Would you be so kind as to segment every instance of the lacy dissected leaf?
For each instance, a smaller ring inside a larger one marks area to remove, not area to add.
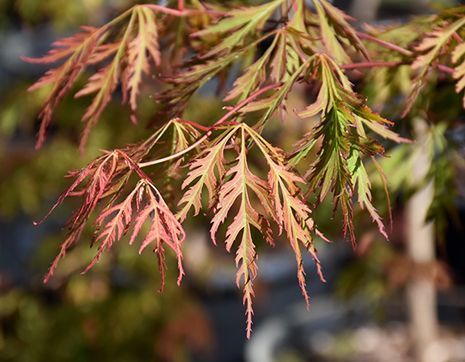
[[[269,96],[249,103],[240,110],[244,114],[259,111],[265,111],[256,125],[256,128],[261,129],[273,115],[277,111],[280,109],[284,112],[286,108],[286,99],[293,86],[302,75],[308,65],[309,61],[307,61],[300,66],[291,77],[290,77],[276,90]]]
[[[457,81],[455,88],[456,92],[459,93],[463,91],[465,87],[465,57],[464,59],[465,51],[465,43],[461,43],[456,46],[452,54],[452,62],[457,65],[455,66],[453,76]],[[463,98],[463,106],[465,109],[465,95]]]
[[[200,62],[191,66],[184,70],[179,71],[174,77],[167,78],[166,81],[172,86],[156,97],[163,108],[160,113],[164,113],[170,116],[178,116],[184,111],[191,96],[200,88],[220,73],[226,69],[232,64],[237,61],[242,52],[238,52],[223,57],[219,57],[205,62]]]
[[[116,152],[107,153],[97,159],[81,170],[70,174],[75,180],[70,187],[61,195],[44,219],[48,217],[55,208],[62,204],[67,197],[74,196],[81,197],[82,201],[81,205],[68,221],[67,225],[69,232],[65,242],[61,244],[60,252],[53,262],[44,280],[47,282],[54,272],[60,259],[64,257],[68,249],[74,245],[79,239],[89,217],[95,209],[100,201],[116,194],[124,187],[130,172],[129,167],[121,153]]]
[[[242,46],[249,35],[260,32],[266,22],[276,10],[278,6],[282,4],[285,0],[274,0],[258,6],[234,10],[230,11],[227,17],[221,20],[216,24],[196,33],[197,36],[220,35],[229,34],[222,39],[220,43],[203,56],[207,57],[211,57],[231,50],[239,46]]]
[[[42,121],[37,143],[38,147],[44,143],[46,130],[52,119],[54,110],[63,98],[71,89],[87,66],[105,63],[98,72],[92,75],[85,86],[76,93],[76,97],[94,94],[93,100],[83,116],[83,120],[86,124],[81,142],[81,147],[85,144],[91,129],[97,122],[109,102],[118,85],[122,84],[124,98],[129,100],[133,112],[137,107],[137,95],[139,94],[142,75],[150,72],[150,64],[160,65],[160,56],[158,44],[158,33],[155,16],[152,10],[143,6],[135,6],[129,11],[113,21],[99,28],[84,28],[82,33],[56,42],[53,49],[45,57],[37,59],[24,58],[25,60],[36,63],[51,64],[59,61],[63,63],[56,68],[50,70],[29,89],[33,90],[46,85],[52,84],[52,88],[40,116]],[[117,24],[129,16],[129,22],[123,29],[121,37],[118,37]]]
[[[53,44],[54,48],[45,56],[41,58],[23,58],[29,62],[43,64],[48,64],[63,61],[63,64],[46,72],[47,73],[28,89],[32,91],[47,85],[52,86],[46,101],[40,113],[41,123],[37,140],[36,147],[39,148],[45,140],[46,131],[52,120],[54,110],[63,98],[69,91],[90,60],[99,42],[104,36],[105,32],[100,29],[85,27],[82,32],[70,37],[58,41]]]
[[[355,96],[353,93],[351,85],[349,81],[340,68],[329,57],[322,55],[318,55],[311,65],[317,68],[319,73],[319,78],[321,84],[316,101],[305,109],[304,111],[300,112],[300,116],[305,118],[314,116],[320,113],[324,114],[329,113],[334,105],[345,101],[356,102]]]
[[[344,220],[344,231],[350,233],[350,239],[355,243],[355,236],[353,231],[352,214],[352,203],[351,205],[352,191],[351,175],[348,167],[347,160],[350,154],[351,143],[347,135],[350,130],[350,115],[347,110],[341,107],[338,108],[332,107],[320,124],[316,130],[314,138],[317,139],[322,138],[321,150],[309,174],[310,185],[310,190],[315,190],[319,188],[319,201],[322,201],[327,195],[329,191],[333,192],[335,200],[335,205],[340,205]]]
[[[193,207],[196,216],[202,208],[202,196],[204,188],[207,189],[209,197],[209,205],[212,206],[213,202],[216,198],[218,180],[223,178],[225,172],[224,165],[224,153],[225,147],[230,139],[234,135],[234,130],[226,132],[215,141],[197,157],[192,161],[189,167],[189,172],[182,185],[182,189],[187,189],[179,203],[182,208],[178,213],[178,218],[183,221]]]
[[[309,57],[305,50],[302,48],[308,43],[302,43],[309,39],[307,39],[306,34],[300,32],[290,27],[280,29],[276,36],[277,40],[276,50],[272,59],[270,77],[276,83],[286,83],[297,72],[301,66]]]
[[[329,54],[340,63],[344,64],[350,62],[350,58],[345,49],[349,45],[353,47],[368,59],[368,53],[352,26],[347,22],[348,16],[325,0],[317,0],[313,2],[317,11],[320,27],[322,39],[325,46]]]
[[[194,59],[191,63],[186,65],[186,68],[180,71],[174,76],[165,79],[170,85],[169,89],[160,94],[157,98],[163,108],[161,113],[167,114],[171,116],[177,116],[184,111],[191,96],[208,82],[221,74],[226,74],[229,69],[243,57],[246,52],[252,50],[259,44],[271,36],[274,33],[267,33],[259,39],[250,43],[243,47],[234,51],[229,54],[218,57],[214,57],[207,60],[200,58]],[[246,98],[245,93],[250,92],[255,84],[259,85],[260,75],[253,75],[256,79],[249,84],[249,89],[242,89],[243,85],[246,81],[237,81],[233,91],[234,95],[228,95],[226,100],[231,100],[240,96]],[[252,75],[248,72],[247,74]]]
[[[137,98],[140,91],[140,86],[144,75],[150,75],[151,64],[159,66],[161,62],[161,57],[159,47],[158,30],[155,15],[150,9],[143,7],[136,7],[137,24],[138,24],[137,34],[129,44],[128,53],[128,65],[125,74],[123,92],[125,96],[129,98],[129,102],[133,113],[137,108]]]
[[[425,35],[420,44],[415,47],[415,51],[419,54],[412,64],[412,68],[418,72],[417,76],[415,78],[409,95],[407,101],[403,116],[409,113],[418,96],[425,84],[428,73],[431,67],[438,59],[445,48],[449,43],[453,35],[461,28],[465,25],[465,18],[461,18],[450,24],[440,26],[435,30]],[[455,70],[454,77],[457,78],[461,78],[461,69]],[[455,56],[456,60],[461,51],[459,47]],[[457,89],[461,89],[462,85],[459,81],[457,84]]]
[[[225,98],[225,101],[235,100],[241,101],[247,98],[252,93],[259,88],[259,86],[265,82],[267,77],[266,68],[269,62],[274,49],[277,43],[278,37],[275,37],[272,43],[263,55],[251,65],[247,67],[246,71],[236,79],[231,90]]]
[[[80,171],[73,174],[75,181],[59,198],[46,217],[68,197],[72,196],[82,198],[82,203],[79,209],[72,215],[67,224],[69,230],[67,238],[61,245],[60,252],[54,260],[44,280],[45,283],[51,278],[59,262],[70,248],[79,240],[90,216],[100,204],[104,204],[95,222],[96,235],[93,243],[99,244],[96,255],[84,271],[84,274],[97,263],[105,250],[109,250],[116,241],[120,240],[130,227],[134,225],[130,243],[132,244],[146,221],[150,219],[150,228],[139,250],[140,253],[151,244],[155,244],[154,248],[158,258],[162,277],[164,279],[164,249],[162,245],[166,244],[177,254],[179,273],[178,284],[183,276],[181,245],[185,237],[183,229],[175,216],[169,209],[159,192],[130,156],[125,152],[118,150],[102,156]],[[136,173],[141,179],[136,186],[123,201],[118,202],[132,173]]]
[[[133,229],[129,243],[132,244],[141,232],[144,223],[150,224],[148,231],[139,248],[139,255],[150,245],[154,245],[154,250],[157,256],[162,282],[161,286],[163,290],[166,270],[164,244],[168,245],[174,252],[178,260],[179,275],[178,280],[179,285],[184,274],[182,263],[182,244],[185,238],[185,232],[173,213],[171,212],[156,188],[146,179],[142,179],[126,198],[120,203],[108,208],[97,217],[96,225],[97,230],[104,224],[103,230],[96,234],[95,243],[100,244],[96,255],[84,271],[85,274],[97,263],[105,250],[110,250],[114,242],[120,240],[133,224]]]
[[[322,55],[318,57],[321,86],[316,101],[299,114],[303,117],[311,117],[321,113],[321,121],[317,126],[313,135],[301,141],[301,148],[293,156],[294,160],[303,160],[310,150],[315,146],[315,142],[321,140],[320,150],[314,163],[308,172],[310,191],[320,190],[318,196],[321,202],[330,191],[334,194],[335,204],[341,207],[344,220],[344,231],[349,233],[351,241],[355,243],[355,237],[352,219],[352,198],[354,191],[358,194],[359,202],[362,207],[367,209],[379,227],[380,232],[385,235],[385,230],[380,218],[371,202],[371,195],[367,176],[362,161],[361,155],[368,156],[373,156],[385,153],[384,149],[378,141],[368,135],[368,130],[384,138],[397,142],[409,142],[387,128],[393,124],[375,113],[366,105],[361,97],[353,92],[351,84],[336,63],[326,56]]]
[[[406,139],[401,137],[387,128],[394,124],[390,121],[385,119],[370,109],[366,104],[364,99],[353,91],[351,83],[338,65],[328,57],[324,55],[319,55],[316,59],[316,63],[319,69],[321,84],[319,92],[316,101],[298,114],[302,117],[306,118],[314,116],[320,113],[324,116],[325,114],[329,114],[333,108],[342,106],[346,111],[350,119],[354,119],[353,125],[355,125],[359,131],[361,137],[367,137],[362,129],[367,128],[383,138],[391,140],[395,142],[409,142]]]
[[[248,132],[262,152],[267,161],[269,168],[268,179],[268,183],[271,194],[274,218],[279,226],[280,230],[284,229],[296,258],[297,266],[297,276],[302,293],[308,306],[310,300],[306,288],[306,281],[301,246],[309,252],[315,262],[320,280],[325,281],[314,244],[313,239],[313,234],[316,230],[309,206],[306,204],[301,196],[302,192],[298,184],[304,184],[305,182],[300,176],[290,170],[283,162],[283,152],[272,146],[262,137],[252,129],[248,128]]]
[[[383,222],[372,202],[371,183],[359,152],[353,148],[350,153],[352,153],[348,160],[349,170],[352,176],[352,183],[357,192],[358,202],[361,208],[367,210],[377,225],[380,232],[387,240],[388,238]]]
[[[175,120],[173,123],[173,130],[171,148],[171,155],[176,154],[186,149],[195,141],[200,138],[200,132],[192,125],[181,120]],[[177,177],[179,173],[180,166],[184,162],[184,158],[182,157],[176,161],[171,163],[168,171],[168,175],[170,178]]]
[[[236,241],[239,243],[236,256],[236,263],[238,267],[237,280],[238,286],[242,287],[247,317],[247,336],[250,336],[252,320],[253,281],[257,274],[256,255],[255,244],[252,238],[252,230],[256,228],[262,235],[267,236],[271,220],[277,224],[280,234],[284,230],[295,255],[297,266],[297,275],[300,287],[307,303],[309,303],[309,297],[307,292],[302,249],[308,251],[313,258],[315,262],[319,276],[324,281],[323,275],[313,240],[313,233],[323,236],[315,228],[310,209],[305,203],[298,183],[304,183],[303,179],[289,169],[284,162],[284,152],[272,146],[252,128],[243,123],[239,126],[233,127],[232,132],[240,133],[237,148],[233,148],[238,152],[235,164],[226,172],[225,177],[220,189],[215,214],[212,219],[210,232],[212,240],[216,243],[218,229],[226,221],[233,210],[237,210],[233,220],[228,226],[226,233],[226,247],[229,252]],[[253,146],[257,147],[264,157],[269,168],[268,177],[266,181],[259,177],[250,170],[248,159],[248,152]]]
[[[225,176],[228,180],[224,182],[220,189],[215,215],[212,219],[210,232],[213,241],[216,242],[216,235],[220,225],[224,223],[227,217],[232,211],[234,205],[238,203],[238,210],[232,222],[227,229],[225,242],[227,250],[230,251],[233,245],[237,240],[238,244],[236,256],[236,262],[238,269],[236,281],[238,286],[242,288],[244,305],[246,306],[247,324],[247,335],[249,339],[251,332],[253,311],[252,306],[252,300],[254,295],[253,282],[257,274],[256,255],[255,247],[252,237],[252,227],[263,232],[262,222],[261,221],[264,216],[260,214],[257,207],[253,204],[252,197],[265,202],[265,207],[268,192],[266,183],[250,171],[247,161],[247,150],[244,127],[241,131],[240,149],[235,165],[228,170]]]

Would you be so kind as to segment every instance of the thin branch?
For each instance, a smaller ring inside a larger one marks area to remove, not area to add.
[[[195,142],[185,149],[177,153],[160,159],[139,164],[140,168],[151,166],[172,160],[173,159],[180,157],[194,149],[204,142],[213,132],[217,128],[221,125],[225,124],[228,119],[236,113],[247,104],[262,94],[270,90],[275,89],[281,86],[281,84],[273,84],[265,87],[257,91],[244,100],[239,103],[228,111],[223,117],[213,124],[205,134]]]
[[[443,72],[448,74],[452,74],[454,73],[454,69],[448,66],[441,64],[436,64],[437,69]]]
[[[452,35],[455,40],[460,44],[461,43],[463,43],[463,40],[460,35],[456,32],[455,31]]]
[[[179,17],[185,17],[193,15],[198,15],[207,14],[221,16],[225,15],[224,13],[219,11],[207,9],[203,10],[184,9],[182,10],[170,8],[164,6],[153,4],[143,4],[145,5],[140,5],[151,9],[158,12],[164,13],[168,15]]]
[[[170,15],[180,17],[184,17],[190,15],[190,11],[183,10],[170,8],[164,6],[153,4],[146,4],[142,6],[144,6],[158,12],[161,12]]]
[[[407,65],[410,63],[399,61],[381,61],[379,62],[363,62],[347,64],[341,66],[341,68],[347,70],[365,68],[386,67],[390,68],[402,65]],[[442,64],[435,64],[435,67],[440,71],[447,74],[454,74],[454,69],[446,65]]]
[[[358,37],[378,44],[384,47],[395,51],[403,55],[408,56],[412,56],[413,52],[410,51],[397,45],[387,41],[383,40],[380,39],[368,34],[361,32],[357,32]]]
[[[176,120],[181,123],[190,125],[197,129],[201,130],[206,132],[210,130],[210,127],[204,126],[194,121],[178,118]]]
[[[378,44],[384,47],[395,51],[401,54],[409,57],[414,55],[413,51],[408,50],[390,42],[380,39],[368,34],[361,32],[357,32],[357,35],[361,38]],[[404,62],[381,62],[371,64],[367,62],[365,63],[356,63],[350,64],[343,66],[344,69],[369,68],[378,66],[382,67],[383,66],[393,67],[399,65],[408,64]],[[435,64],[436,68],[441,71],[448,74],[453,74],[454,69],[448,66],[441,64]],[[455,39],[459,42],[463,40],[455,33],[459,37]]]
[[[342,67],[340,68],[348,70],[351,69],[367,68],[382,67],[393,67],[404,64],[403,62],[397,61],[382,61],[378,62],[365,62],[353,63],[340,66]]]

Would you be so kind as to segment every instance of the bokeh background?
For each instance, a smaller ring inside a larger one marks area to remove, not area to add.
[[[67,98],[59,108],[46,145],[38,152],[34,150],[34,137],[37,127],[36,117],[45,96],[42,92],[27,93],[27,88],[44,71],[43,67],[22,62],[20,56],[41,56],[55,39],[72,33],[82,24],[102,24],[137,1],[129,0],[0,0],[0,361],[251,361],[256,362],[279,361],[408,361],[410,348],[407,299],[405,291],[411,266],[405,251],[405,206],[400,195],[394,195],[394,224],[389,243],[382,239],[368,219],[359,218],[359,245],[356,251],[335,231],[338,220],[324,204],[317,215],[320,226],[335,242],[331,245],[319,244],[328,283],[322,284],[315,275],[311,261],[306,259],[312,306],[307,312],[295,278],[294,258],[286,247],[261,251],[255,310],[254,334],[248,343],[245,339],[245,319],[240,295],[235,286],[233,257],[209,243],[207,220],[201,217],[189,223],[185,254],[188,276],[181,287],[168,282],[164,293],[158,293],[159,281],[155,257],[149,253],[139,256],[132,247],[122,242],[90,273],[82,277],[79,272],[94,253],[85,243],[69,254],[49,284],[42,285],[42,277],[54,255],[63,236],[62,225],[74,204],[68,202],[42,226],[34,228],[32,221],[40,218],[69,181],[63,177],[69,170],[80,168],[98,154],[100,149],[109,149],[142,139],[147,132],[143,124],[135,127],[128,124],[129,111],[114,101],[93,133],[85,154],[80,156],[77,147],[81,126],[80,118],[87,100]],[[465,212],[464,197],[459,194],[454,201],[457,207],[454,220],[447,215],[444,229],[437,243],[434,284],[438,293],[436,312],[441,325],[440,340],[431,351],[432,361],[465,361],[465,233],[461,225]],[[401,21],[414,14],[434,12],[438,7],[454,5],[454,1],[341,0],[335,3],[356,17],[368,21],[384,22]],[[221,108],[211,86],[197,94],[188,114],[191,119],[215,119]],[[142,113],[150,114],[155,106],[148,96],[142,107]],[[168,279],[175,280],[175,268],[171,267]]]

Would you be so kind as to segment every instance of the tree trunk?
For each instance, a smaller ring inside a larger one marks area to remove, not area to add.
[[[412,262],[413,270],[411,279],[407,287],[407,299],[410,322],[411,335],[414,345],[414,350],[417,361],[429,362],[428,353],[428,348],[437,337],[438,325],[436,307],[436,292],[432,273],[427,272],[433,264],[435,259],[434,224],[425,222],[426,214],[433,197],[433,187],[431,183],[424,186],[416,192],[408,203],[406,212],[407,224],[407,248],[409,256]],[[419,184],[427,173],[430,161],[426,144],[427,130],[428,126],[423,119],[415,119],[414,124],[417,146],[418,148],[412,170],[412,176],[414,184]]]

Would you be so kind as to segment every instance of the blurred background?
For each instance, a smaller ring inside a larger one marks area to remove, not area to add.
[[[307,311],[296,280],[294,258],[286,247],[261,250],[255,309],[254,332],[250,341],[245,341],[245,320],[240,293],[236,290],[234,259],[219,247],[213,247],[208,238],[208,221],[200,217],[189,223],[185,254],[187,275],[181,288],[167,281],[165,293],[158,293],[159,279],[155,258],[149,253],[139,256],[132,247],[122,242],[90,273],[82,277],[79,272],[94,253],[85,243],[73,250],[61,264],[55,277],[46,285],[42,285],[42,277],[56,253],[63,236],[62,226],[74,205],[68,202],[42,226],[34,228],[32,221],[40,218],[69,181],[63,177],[69,170],[80,168],[97,155],[100,149],[110,149],[144,138],[146,128],[128,126],[129,111],[113,101],[92,134],[86,154],[80,157],[77,147],[81,126],[80,118],[87,100],[66,98],[56,114],[47,144],[38,153],[34,149],[34,135],[37,129],[37,114],[46,95],[40,92],[28,93],[25,89],[45,71],[43,67],[22,62],[20,56],[38,56],[47,51],[54,40],[74,32],[82,24],[99,25],[130,6],[136,0],[0,0],[0,361],[251,361],[255,362],[344,361],[412,361],[412,334],[422,333],[412,325],[412,265],[405,242],[409,233],[425,232],[423,227],[413,231],[406,223],[409,207],[404,196],[411,192],[397,184],[393,197],[393,226],[389,242],[384,241],[369,220],[362,216],[357,220],[359,245],[355,253],[335,230],[338,217],[332,215],[330,204],[321,206],[316,216],[321,229],[335,241],[332,245],[318,244],[327,280],[323,285],[316,276],[311,260],[307,260],[308,284],[312,299],[311,310]],[[440,232],[435,236],[434,260],[418,272],[428,276],[434,295],[426,298],[434,303],[433,308],[420,310],[421,318],[431,321],[429,327],[435,329],[435,337],[428,350],[429,361],[465,361],[465,234],[462,226],[465,216],[463,193],[453,195],[454,217],[444,212]],[[454,1],[341,0],[334,3],[355,17],[367,21],[386,22],[401,21],[412,15],[432,13],[440,7],[455,5]],[[216,119],[221,105],[208,88],[195,97],[187,119]],[[141,109],[148,114],[154,109],[149,97]],[[394,184],[401,170],[385,171]],[[175,280],[175,267],[170,267],[168,279]],[[464,179],[457,172],[455,181],[462,186]]]

